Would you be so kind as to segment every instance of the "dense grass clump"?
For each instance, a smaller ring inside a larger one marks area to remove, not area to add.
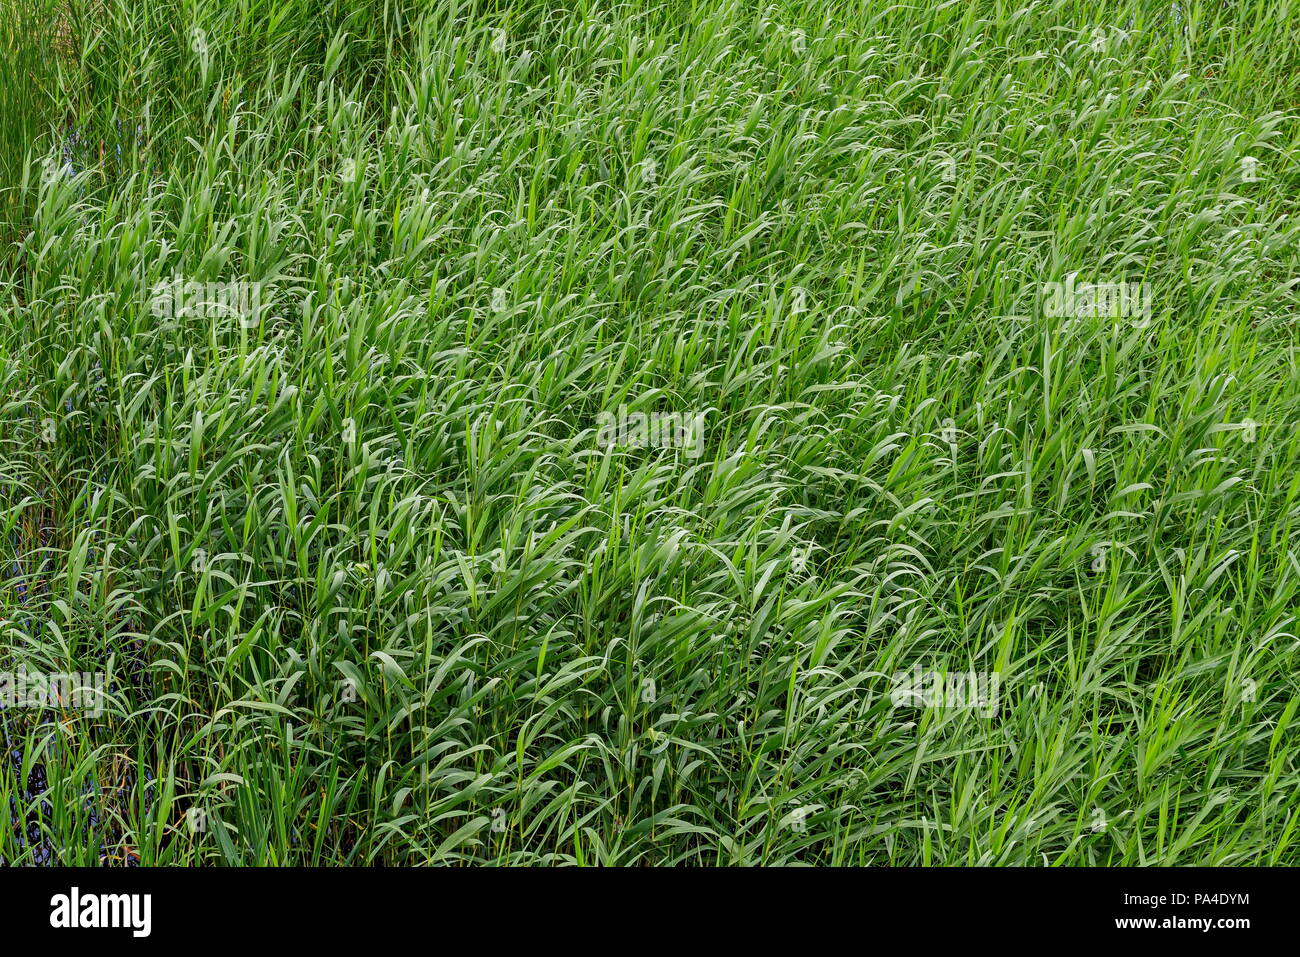
[[[14,237],[0,257],[0,671],[102,674],[101,706],[5,708],[0,859],[10,863],[279,864],[1298,864],[1297,600],[1300,596],[1297,293],[1300,288],[1300,12],[1295,3],[960,2],[596,3],[316,0],[2,0],[29,12],[0,26],[0,218]],[[970,673],[980,696],[909,694],[907,681]]]

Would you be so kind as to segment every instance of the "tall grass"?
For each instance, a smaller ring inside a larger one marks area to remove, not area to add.
[[[1297,513],[1297,54],[1295,5],[1035,2],[579,4],[71,1],[61,7],[75,51],[38,74],[29,31],[14,31],[32,67],[0,73],[6,105],[53,81],[52,107],[0,118],[5,182],[24,220],[0,279],[1,668],[106,673],[104,710],[5,709],[0,856],[9,863],[278,864],[1296,864]],[[1044,314],[1044,283],[1142,282],[1153,306],[1149,319]],[[916,670],[997,675],[996,709],[899,705],[897,674]],[[268,307],[256,320],[154,308],[158,290],[175,281],[257,285]],[[640,413],[703,424],[691,443],[608,440],[603,424]]]
[[[57,120],[57,58],[71,53],[70,25],[53,0],[3,0],[0,4],[0,245],[0,256],[9,251],[8,247],[21,238],[21,229],[30,214],[30,204],[23,204],[21,184],[27,172],[28,150],[47,132],[49,125]]]

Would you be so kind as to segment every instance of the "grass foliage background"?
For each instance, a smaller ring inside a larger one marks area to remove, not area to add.
[[[1300,62],[1295,3],[1008,2],[600,3],[314,0],[7,0],[0,38],[0,337],[0,667],[106,673],[112,699],[103,713],[4,710],[0,856],[9,863],[280,864],[1297,864],[1297,518],[1297,114]],[[151,291],[171,277],[267,283],[276,304],[258,325],[151,314]],[[1043,316],[1040,287],[1077,272],[1080,282],[1146,281],[1155,305],[1151,323]],[[891,674],[914,669],[1000,673],[998,713],[891,707]],[[598,445],[597,414],[618,409],[705,415],[704,453]]]

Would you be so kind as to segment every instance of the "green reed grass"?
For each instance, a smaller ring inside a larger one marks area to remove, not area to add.
[[[0,835],[5,861],[42,861],[31,831],[65,864],[1252,864],[1297,863],[1297,508],[1297,53],[1296,4],[1029,1],[595,4],[69,0],[69,58],[33,54],[31,31],[0,34],[30,65],[1,68],[3,183],[25,219],[0,276],[1,666],[106,672],[113,692],[102,713],[5,710],[0,794],[22,821]],[[918,669],[1000,675],[997,711],[893,707],[894,674]],[[156,289],[173,279],[263,284],[270,308],[250,327],[228,316],[154,314]],[[1075,273],[1081,282],[1145,282],[1152,317],[1044,316],[1040,290]],[[599,442],[602,414],[624,411],[703,417],[702,451]],[[76,131],[76,175],[38,175]]]

